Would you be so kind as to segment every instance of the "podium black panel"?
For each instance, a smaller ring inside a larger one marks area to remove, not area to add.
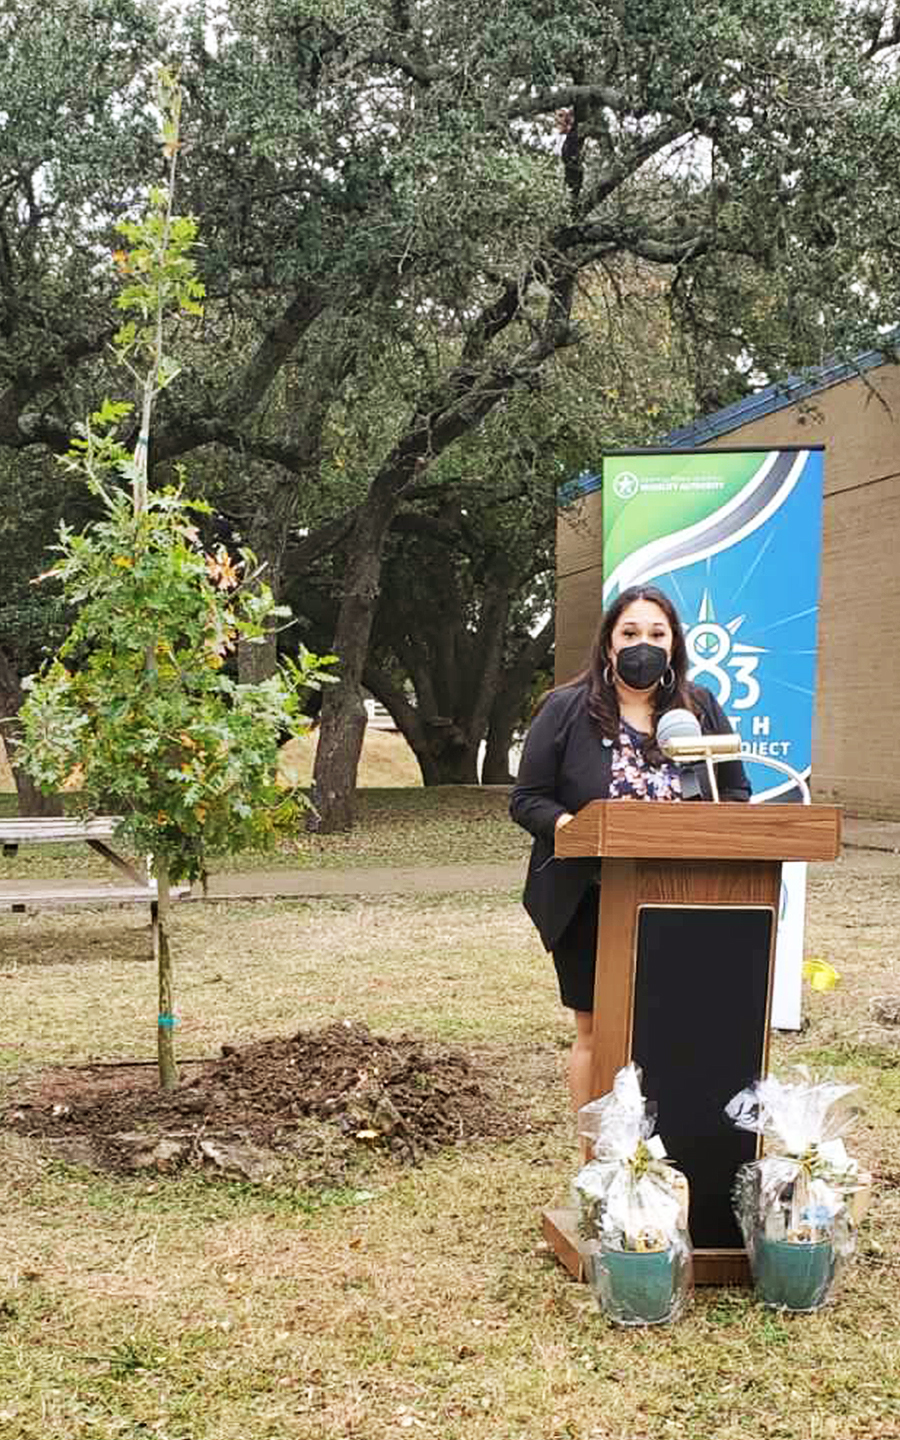
[[[669,1155],[690,1181],[690,1229],[694,1249],[734,1248],[743,1243],[731,1210],[731,1186],[737,1167],[757,1154],[757,1136],[735,1130],[722,1112],[733,1094],[760,1076],[766,1065],[767,1026],[775,910],[767,906],[689,905],[641,905],[638,911],[632,1044],[632,1057],[642,1070],[644,1095],[658,1106],[657,1128]]]

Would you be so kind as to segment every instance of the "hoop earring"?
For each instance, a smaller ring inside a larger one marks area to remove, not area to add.
[[[602,673],[602,677],[605,685],[608,687],[612,687],[613,683],[613,675],[611,663],[608,661]]]
[[[670,690],[675,687],[676,677],[672,664],[668,665],[660,683],[663,689]]]

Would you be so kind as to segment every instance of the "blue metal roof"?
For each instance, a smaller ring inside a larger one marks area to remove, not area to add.
[[[849,362],[832,362],[776,384],[668,433],[663,443],[674,446],[697,446],[733,431],[764,416],[790,406],[831,386],[854,378],[866,370],[880,366],[890,358],[885,352],[873,349],[859,355]]]
[[[599,472],[583,471],[578,475],[567,480],[560,485],[557,490],[557,502],[558,508],[565,508],[594,490],[601,488],[602,484],[602,476]]]

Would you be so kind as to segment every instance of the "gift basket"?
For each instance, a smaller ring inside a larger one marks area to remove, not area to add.
[[[642,1094],[640,1072],[632,1063],[618,1072],[612,1092],[579,1110],[579,1132],[589,1142],[593,1157],[580,1171],[574,1183],[586,1277],[605,1314],[617,1325],[647,1325],[673,1321],[683,1312],[692,1294],[691,1244],[687,1226],[687,1181],[666,1159],[662,1140],[653,1133],[655,1123]]]
[[[733,1193],[735,1213],[743,1234],[757,1294],[764,1304],[797,1312],[815,1311],[827,1302],[842,1267],[855,1248],[856,1224],[861,1210],[859,1199],[869,1180],[847,1154],[843,1138],[858,1113],[848,1100],[857,1087],[813,1079],[805,1067],[797,1067],[795,1080],[783,1081],[771,1076],[736,1094],[725,1110],[737,1127],[763,1136],[768,1154],[739,1167]]]

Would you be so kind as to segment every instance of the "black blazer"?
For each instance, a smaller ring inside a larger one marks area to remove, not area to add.
[[[607,798],[611,775],[612,742],[603,740],[587,712],[587,684],[581,683],[554,690],[530,726],[510,802],[510,816],[534,836],[523,900],[546,949],[550,950],[566,928],[586,890],[599,879],[600,863],[595,857],[558,860],[554,857],[555,824],[561,814],[576,813],[591,800]],[[751,791],[742,763],[738,759],[716,767],[721,800],[748,801]],[[704,734],[730,731],[728,719],[710,692],[700,685],[692,688],[700,711],[699,718]],[[700,785],[702,799],[712,800],[704,765],[695,769]]]

